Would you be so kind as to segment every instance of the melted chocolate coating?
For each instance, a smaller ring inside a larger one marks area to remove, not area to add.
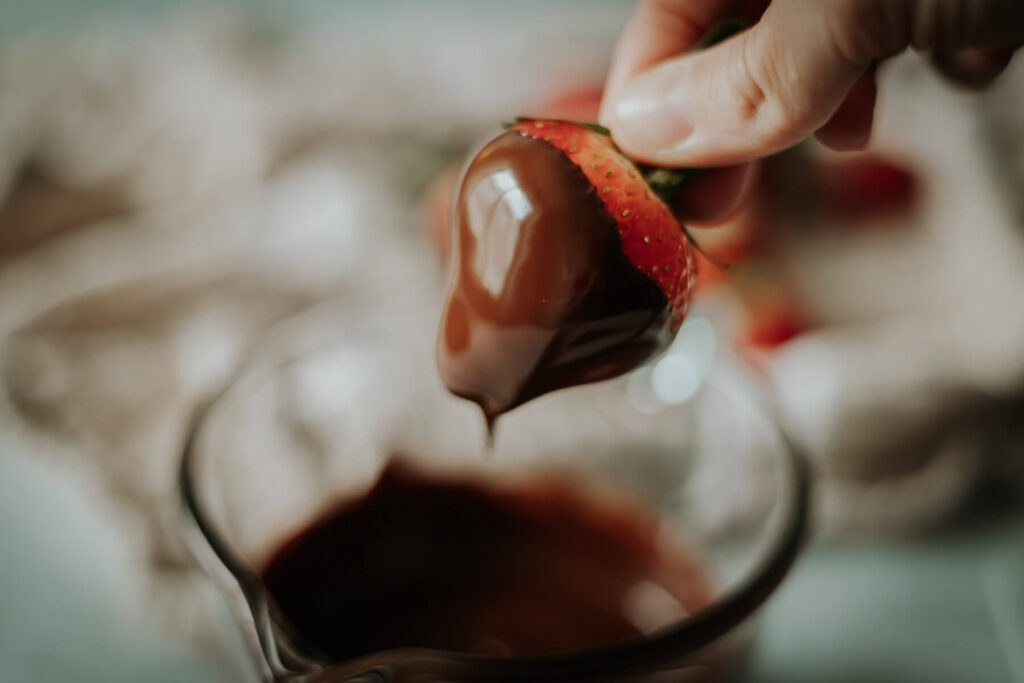
[[[479,403],[489,421],[536,396],[564,387],[607,379],[629,371],[663,349],[671,340],[668,300],[655,282],[632,266],[622,252],[615,220],[605,212],[590,182],[562,152],[543,142],[509,131],[487,144],[469,165],[462,180],[454,213],[452,274],[436,352],[442,380],[453,393]]]

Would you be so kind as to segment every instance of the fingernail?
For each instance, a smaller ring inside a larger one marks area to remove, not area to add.
[[[692,134],[694,127],[690,118],[690,96],[684,78],[674,70],[656,70],[638,77],[624,86],[614,108],[614,114],[617,125],[613,129],[620,142],[648,153],[659,153],[678,146]]]

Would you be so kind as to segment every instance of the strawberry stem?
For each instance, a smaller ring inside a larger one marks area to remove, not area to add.
[[[699,50],[707,49],[741,32],[749,25],[748,22],[740,19],[736,19],[721,22],[712,27],[702,38],[694,49]]]
[[[703,174],[704,170],[695,168],[668,168],[648,166],[638,166],[641,173],[652,191],[656,194],[671,208],[675,207],[679,195],[682,190]]]

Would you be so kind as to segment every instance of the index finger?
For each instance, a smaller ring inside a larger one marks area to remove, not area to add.
[[[614,100],[617,92],[626,81],[665,60],[679,55],[693,48],[711,27],[739,5],[741,0],[640,0],[623,30],[615,50],[605,88],[600,117],[602,123],[606,122],[610,113],[607,109]]]

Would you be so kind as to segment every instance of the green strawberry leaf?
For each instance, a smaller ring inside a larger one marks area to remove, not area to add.
[[[584,122],[574,122],[599,134],[610,137],[611,134],[610,129],[596,123]]]
[[[668,168],[645,166],[639,166],[641,172],[652,191],[656,194],[668,205],[672,207],[681,191],[703,173],[703,169],[685,168]]]
[[[709,48],[743,31],[749,25],[746,21],[737,19],[722,22],[714,26],[704,35],[695,48],[697,50],[701,50]]]

